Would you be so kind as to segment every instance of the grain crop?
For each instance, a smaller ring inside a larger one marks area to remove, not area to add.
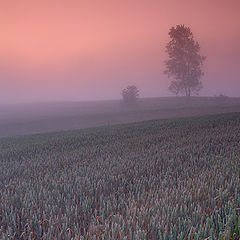
[[[128,124],[62,132],[6,138],[0,139],[0,239],[17,239],[21,240],[34,239],[92,239],[117,239],[121,240],[160,239],[166,240],[183,239],[195,240],[199,239],[240,239],[240,113],[229,113],[216,115],[188,118],[157,120]]]

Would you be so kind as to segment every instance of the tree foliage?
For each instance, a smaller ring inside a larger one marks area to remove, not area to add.
[[[122,95],[124,103],[131,104],[136,103],[137,99],[138,95],[139,97],[139,92],[138,88],[134,85],[130,85],[128,86],[124,89],[122,91]]]
[[[203,75],[202,66],[204,61],[206,57],[200,55],[200,46],[198,42],[196,42],[190,28],[183,25],[177,25],[176,27],[172,27],[169,32],[170,40],[166,47],[166,52],[168,53],[169,59],[165,62],[166,70],[163,72],[169,76],[174,78],[169,87],[169,90],[175,94],[185,94],[186,96],[190,96],[193,94],[198,94],[198,93],[202,87],[202,83],[200,80]]]

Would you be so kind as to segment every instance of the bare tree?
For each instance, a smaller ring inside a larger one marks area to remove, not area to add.
[[[204,61],[206,57],[199,54],[200,50],[199,43],[194,40],[193,34],[190,29],[190,28],[183,25],[177,25],[176,27],[172,27],[169,32],[170,40],[166,47],[166,52],[168,53],[169,59],[165,62],[166,70],[163,72],[169,76],[174,78],[169,87],[169,90],[175,94],[184,94],[189,97],[193,94],[198,94],[198,93],[202,87],[202,83],[200,80],[203,75],[202,66]]]
[[[134,85],[130,85],[128,86],[124,89],[122,91],[123,102],[127,104],[133,104],[137,102],[137,97],[139,96],[139,92],[138,88]]]

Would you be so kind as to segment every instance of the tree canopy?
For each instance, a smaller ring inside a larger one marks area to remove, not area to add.
[[[190,28],[183,25],[177,25],[176,27],[172,27],[169,32],[170,40],[166,47],[166,52],[168,53],[169,59],[165,62],[166,70],[163,72],[173,79],[169,87],[170,91],[177,95],[180,94],[185,94],[186,96],[190,96],[193,94],[198,94],[198,93],[202,87],[202,83],[200,80],[203,75],[202,66],[204,61],[206,57],[200,55],[200,47],[199,43],[194,40],[193,34]]]
[[[134,85],[130,85],[128,86],[124,89],[122,91],[122,95],[124,103],[131,104],[136,103],[137,99],[138,95],[139,97],[139,92],[138,88]]]

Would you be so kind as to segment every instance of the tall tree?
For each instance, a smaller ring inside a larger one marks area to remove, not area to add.
[[[169,86],[169,90],[177,95],[180,94],[184,94],[189,97],[193,94],[198,94],[198,93],[202,87],[202,83],[200,80],[203,75],[202,66],[204,61],[206,57],[200,55],[200,47],[199,43],[194,40],[193,34],[190,28],[183,25],[177,25],[176,27],[172,27],[169,32],[170,40],[166,47],[166,52],[168,53],[169,59],[165,62],[166,70],[163,72],[174,79]]]

